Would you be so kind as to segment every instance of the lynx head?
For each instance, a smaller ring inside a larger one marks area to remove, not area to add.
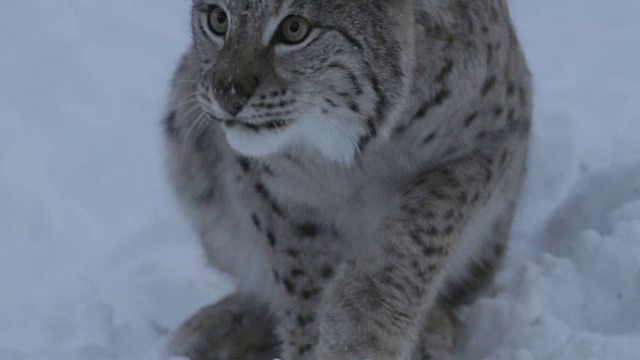
[[[408,74],[411,70],[413,18],[410,0],[193,0],[192,27],[195,45],[202,67],[202,75],[198,85],[198,98],[205,112],[212,118],[222,123],[228,142],[236,151],[249,156],[266,156],[291,146],[299,146],[332,160],[347,163],[353,159],[379,123],[385,120],[392,107],[406,92]]]

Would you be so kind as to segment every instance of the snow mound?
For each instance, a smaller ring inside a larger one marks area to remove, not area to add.
[[[557,210],[540,238],[542,247],[540,254],[526,254],[535,258],[523,263],[511,261],[499,278],[493,296],[483,298],[466,311],[467,327],[462,359],[523,359],[589,359],[636,360],[640,358],[640,163],[629,167],[612,169],[592,175],[579,182],[574,192]],[[511,254],[512,257],[525,258],[524,254]]]

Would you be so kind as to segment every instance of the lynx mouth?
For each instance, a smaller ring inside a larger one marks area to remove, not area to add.
[[[257,124],[234,119],[235,120],[225,120],[223,123],[226,128],[233,128],[238,127],[253,131],[254,132],[259,132],[264,130],[269,131],[280,130],[287,127],[295,121],[292,119],[278,119],[265,122]]]

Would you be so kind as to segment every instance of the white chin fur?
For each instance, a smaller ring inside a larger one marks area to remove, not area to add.
[[[270,155],[280,150],[288,144],[292,143],[294,134],[291,128],[294,124],[289,127],[277,130],[261,130],[257,132],[239,126],[231,127],[225,126],[225,132],[227,141],[232,148],[243,155],[251,157],[262,157]]]
[[[241,127],[225,127],[226,138],[230,146],[240,154],[251,157],[264,157],[275,153],[289,146],[296,145],[301,145],[309,151],[317,154],[329,160],[346,164],[350,164],[356,155],[358,134],[357,121],[353,123],[357,127],[349,128],[339,123],[333,117],[324,115],[319,111],[311,111],[302,115],[300,119],[293,124],[278,130],[261,130],[257,132]]]

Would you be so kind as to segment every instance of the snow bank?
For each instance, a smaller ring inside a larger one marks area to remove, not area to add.
[[[510,254],[514,258],[522,259],[529,255],[531,261],[511,261],[500,276],[493,295],[485,297],[465,312],[468,323],[463,359],[598,359],[632,360],[640,358],[640,163],[630,167],[609,169],[606,173],[593,174],[580,182],[571,196],[555,213],[546,229],[539,239],[543,249],[540,253]]]

